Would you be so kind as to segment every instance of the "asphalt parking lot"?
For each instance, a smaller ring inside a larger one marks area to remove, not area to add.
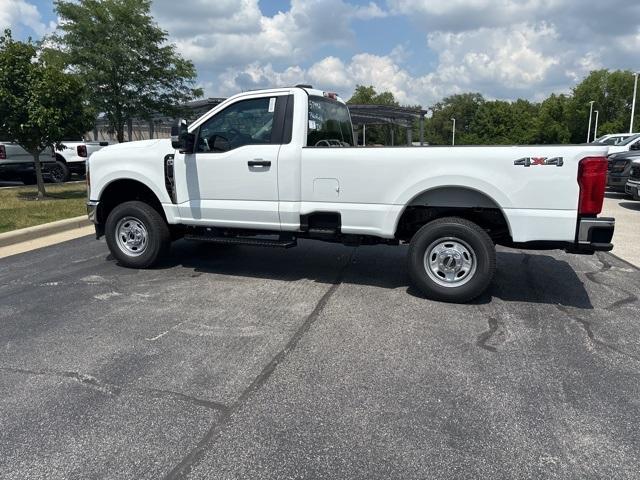
[[[0,260],[0,478],[470,478],[640,478],[640,301],[640,274],[636,268],[610,255],[571,256],[558,252],[499,251],[497,277],[490,292],[471,305],[450,305],[425,300],[408,286],[403,249],[383,246],[353,248],[307,241],[292,250],[216,246],[179,242],[162,268],[144,271],[122,269],[110,259],[104,242],[87,237]]]

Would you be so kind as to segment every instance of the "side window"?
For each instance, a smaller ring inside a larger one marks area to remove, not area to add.
[[[258,144],[272,144],[272,136],[276,101],[276,97],[266,97],[239,101],[231,105],[202,124],[199,130],[196,145],[196,152],[225,152],[245,145]]]
[[[342,103],[316,96],[310,96],[308,106],[308,123],[307,146],[314,147],[343,147],[354,146],[353,131],[348,107]]]

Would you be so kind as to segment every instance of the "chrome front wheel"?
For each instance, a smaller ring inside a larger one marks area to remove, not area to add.
[[[142,255],[147,248],[149,239],[147,228],[142,221],[135,217],[127,216],[119,220],[115,229],[115,236],[116,243],[122,252],[128,256],[135,257]]]

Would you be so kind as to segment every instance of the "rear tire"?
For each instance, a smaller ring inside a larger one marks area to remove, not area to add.
[[[109,249],[120,265],[130,268],[147,268],[152,266],[164,255],[168,252],[171,240],[169,227],[161,214],[148,204],[140,201],[129,201],[119,205],[112,210],[108,216],[105,226],[105,236]]]
[[[489,235],[478,225],[465,219],[456,217],[447,217],[432,221],[423,226],[412,238],[408,254],[408,268],[413,284],[430,299],[454,303],[464,303],[472,300],[482,294],[490,284],[494,276],[496,259],[495,247]]]
[[[70,172],[68,166],[63,162],[59,160],[56,160],[55,163],[48,167],[48,173],[52,183],[62,183],[67,182],[70,178]]]

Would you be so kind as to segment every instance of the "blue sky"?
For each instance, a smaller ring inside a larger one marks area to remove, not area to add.
[[[199,72],[199,82],[208,96],[225,96],[245,89],[306,82],[350,96],[356,84],[374,85],[378,90],[391,90],[402,103],[429,105],[452,93],[478,91],[490,98],[514,99],[519,97],[538,100],[553,92],[566,92],[593,68],[640,69],[640,3],[635,0],[387,0],[180,0],[155,0],[151,12],[184,56],[194,61]],[[55,28],[56,20],[52,2],[47,0],[0,0],[0,28],[10,27],[18,38],[39,37]]]

